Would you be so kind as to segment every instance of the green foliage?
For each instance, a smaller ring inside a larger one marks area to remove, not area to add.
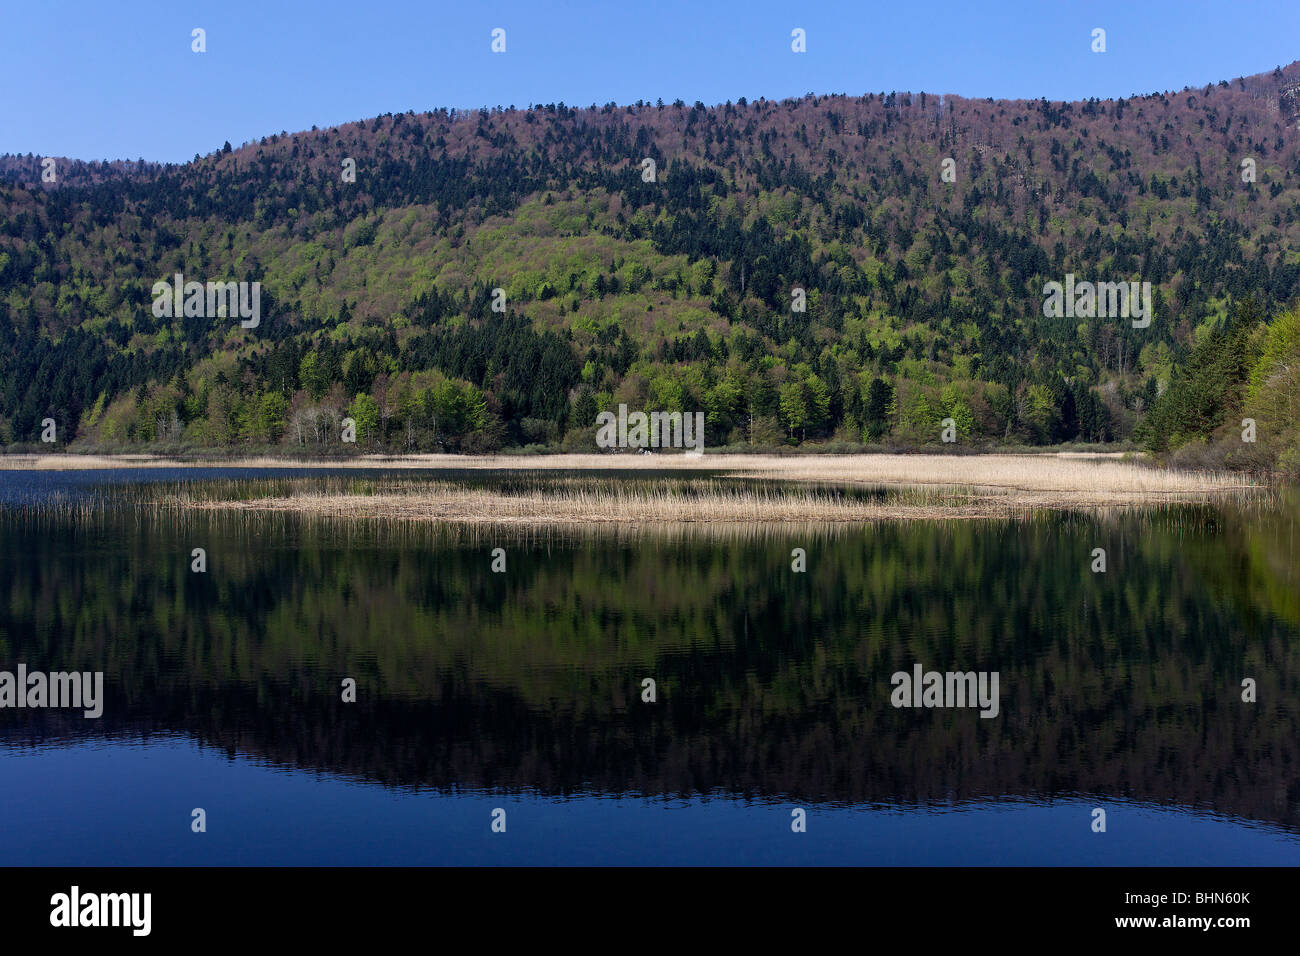
[[[869,441],[936,442],[942,418],[954,418],[963,441],[1106,441],[1139,435],[1158,451],[1219,439],[1234,416],[1255,409],[1270,455],[1291,448],[1289,340],[1243,338],[1228,305],[1254,290],[1266,311],[1300,294],[1290,236],[1300,207],[1297,143],[1259,133],[1261,183],[1250,191],[1212,188],[1201,157],[1219,155],[1230,130],[1272,129],[1267,107],[1296,76],[1251,77],[1251,91],[1188,92],[1104,103],[947,100],[943,124],[917,98],[874,95],[630,111],[534,109],[460,115],[440,111],[282,137],[178,167],[66,164],[57,191],[42,187],[33,157],[0,157],[0,431],[7,440],[35,441],[42,417],[55,416],[64,435],[127,443],[326,444],[359,394],[376,404],[371,446],[410,450],[555,444],[575,428],[578,391],[706,414],[708,444],[860,436]],[[1153,283],[1153,323],[1141,330],[1120,319],[1043,320],[1042,286],[1069,273],[1098,282],[1128,277]],[[261,281],[263,322],[255,331],[226,318],[154,317],[151,287],[179,271],[194,280]],[[345,185],[331,156],[384,155],[383,174]],[[659,156],[661,178],[647,184],[625,166],[629,155]],[[936,183],[934,159],[955,154],[962,174],[956,189]],[[790,311],[794,287],[807,291],[807,312]],[[492,310],[493,288],[507,289],[507,313]]]
[[[361,393],[356,395],[354,399],[348,408],[347,413],[355,422],[356,428],[356,437],[358,445],[373,445],[377,438],[379,426],[379,408],[375,400],[369,394]]]
[[[808,402],[802,383],[794,380],[780,386],[780,410],[783,423],[791,435],[798,431],[801,439],[806,430],[809,416]]]
[[[1250,372],[1243,415],[1256,421],[1256,438],[1270,461],[1290,473],[1300,472],[1300,409],[1300,304],[1284,311],[1274,318],[1263,335],[1256,362]]]
[[[1210,329],[1195,346],[1183,365],[1177,369],[1167,390],[1159,397],[1137,430],[1137,435],[1153,451],[1161,452],[1176,449],[1192,441],[1207,441],[1228,418],[1240,411],[1244,389],[1252,368],[1250,338],[1263,319],[1259,306],[1252,297],[1237,305],[1227,323]]]
[[[879,442],[889,431],[896,412],[894,403],[895,393],[894,386],[878,377],[872,379],[867,391],[865,413],[866,417],[865,432],[868,441]]]

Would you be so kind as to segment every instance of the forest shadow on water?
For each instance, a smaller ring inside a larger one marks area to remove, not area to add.
[[[573,529],[471,527],[274,514],[158,510],[148,502],[171,491],[166,474],[151,488],[79,478],[38,505],[12,482],[0,514],[0,670],[104,671],[103,717],[89,721],[73,710],[0,709],[0,766],[113,742],[172,746],[177,739],[287,775],[319,775],[416,799],[474,793],[533,800],[725,801],[902,814],[1120,801],[1273,832],[1300,857],[1300,572],[1293,558],[1300,534],[1300,495],[1283,488],[1265,502],[1029,514],[1020,519]],[[973,707],[894,707],[892,675],[923,671],[997,673],[997,716]],[[211,495],[266,494],[269,488],[199,474]],[[194,548],[203,548],[207,571],[192,571]],[[356,680],[355,702],[344,702],[344,680]],[[1106,550],[1106,571],[1094,571],[1096,548]],[[95,774],[116,772],[87,755]],[[291,474],[257,481],[304,481]]]

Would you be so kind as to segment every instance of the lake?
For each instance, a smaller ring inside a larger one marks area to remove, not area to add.
[[[103,672],[102,717],[69,708],[0,708],[0,863],[7,865],[418,864],[1297,865],[1300,848],[1300,494],[1285,488],[1263,502],[1173,506],[1097,513],[1033,512],[1020,520],[882,521],[864,525],[650,526],[596,530],[513,529],[227,512],[174,513],[149,506],[154,489],[190,482],[236,497],[268,482],[332,473],[210,468],[0,473],[0,671]],[[921,672],[996,674],[996,716],[968,706],[896,706],[894,674],[910,674]],[[422,471],[429,475],[509,487],[503,475]],[[193,549],[203,548],[207,570],[192,571]],[[1106,549],[1106,571],[1094,572],[1094,548]]]

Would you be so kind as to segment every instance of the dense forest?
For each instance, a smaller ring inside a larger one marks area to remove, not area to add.
[[[1160,453],[1246,465],[1300,467],[1300,434],[1291,406],[1300,399],[1300,254],[1300,63],[1257,76],[1117,100],[1011,102],[895,92],[704,104],[550,105],[385,115],[336,128],[274,135],[173,166],[137,161],[91,163],[28,155],[0,157],[0,443],[94,446],[342,448],[344,418],[356,422],[356,449],[483,451],[512,446],[593,449],[595,415],[612,407],[706,412],[708,446],[852,443],[912,446],[939,442],[946,422],[960,443],[1140,442]],[[1044,285],[1070,276],[1089,282],[1150,282],[1152,321],[1045,316]],[[181,273],[186,281],[260,283],[260,323],[247,328],[231,315],[157,314],[155,285]]]

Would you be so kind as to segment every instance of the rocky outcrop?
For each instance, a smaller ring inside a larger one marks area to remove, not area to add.
[[[1300,82],[1292,82],[1280,88],[1279,97],[1279,107],[1287,126],[1300,125]]]

